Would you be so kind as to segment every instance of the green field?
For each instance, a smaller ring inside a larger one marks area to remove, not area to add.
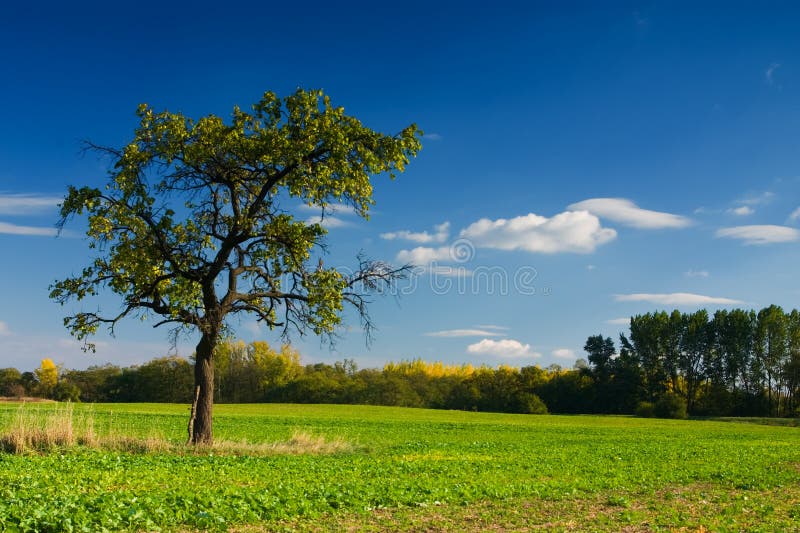
[[[799,428],[710,421],[669,421],[620,417],[487,414],[379,407],[263,404],[259,405],[218,405],[216,412],[216,438],[234,441],[264,442],[285,441],[298,431],[350,442],[352,451],[326,455],[228,455],[217,453],[128,453],[77,448],[40,454],[0,454],[0,531],[188,530],[203,529],[268,531],[279,530],[525,530],[530,529],[636,531],[687,529],[788,531],[800,529],[800,432]],[[78,405],[74,415],[93,419],[96,431],[166,439],[179,443],[185,439],[187,406],[146,404]],[[0,427],[8,427],[20,407],[0,403]],[[25,406],[25,410],[53,409],[53,405]]]

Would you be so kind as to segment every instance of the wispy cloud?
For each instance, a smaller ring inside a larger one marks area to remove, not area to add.
[[[0,321],[0,336],[7,336],[11,335],[11,331],[7,323],[3,321]]]
[[[355,208],[349,205],[334,203],[325,206],[326,219],[329,214],[334,214],[340,216],[350,216],[356,214]],[[305,204],[301,204],[298,208],[304,211],[316,212],[319,213],[322,209],[318,206]]]
[[[12,216],[19,215],[29,215],[54,210],[63,199],[59,197],[34,194],[22,194],[0,193],[0,215]],[[5,234],[27,236],[57,236],[58,230],[54,227],[49,227],[22,225],[0,221],[0,234]]]
[[[474,327],[479,328],[497,330],[507,331],[511,329],[510,327],[490,324],[479,324]]]
[[[350,226],[352,224],[349,222],[333,216],[326,215],[324,218],[320,216],[313,216],[308,218],[306,222],[309,224],[319,224],[328,229],[332,229]]]
[[[706,270],[697,270],[689,269],[688,271],[684,272],[684,275],[691,278],[694,277],[708,278],[711,274]]]
[[[737,207],[728,209],[727,212],[734,215],[741,216],[747,216],[751,215],[756,212],[752,207],[745,205]]]
[[[467,352],[476,355],[486,355],[501,358],[515,358],[540,357],[541,354],[534,352],[529,344],[523,344],[519,341],[512,339],[492,340],[494,339],[482,339],[482,340],[467,347]]]
[[[717,238],[728,238],[742,240],[745,245],[764,245],[778,243],[796,242],[800,239],[800,230],[786,226],[772,225],[746,225],[742,226],[728,227],[719,229],[715,234]]]
[[[552,356],[563,359],[576,359],[575,353],[573,350],[566,348],[559,348],[552,351],[551,354]]]
[[[796,222],[799,218],[800,220],[800,207],[798,207],[789,214],[788,221],[791,222]]]
[[[765,80],[767,84],[771,85],[775,85],[775,74],[778,69],[782,66],[780,63],[772,62],[766,69],[764,73]]]
[[[0,234],[5,234],[29,236],[44,236],[53,237],[58,235],[58,230],[54,227],[44,227],[20,225],[4,222],[0,222]]]
[[[84,346],[83,342],[71,337],[67,337],[63,338],[59,338],[56,342],[56,346],[60,348],[69,349],[80,349]],[[106,341],[96,340],[96,339],[92,341],[95,346],[97,350],[103,349],[107,349],[111,344]]]
[[[406,230],[402,230],[393,232],[381,233],[380,238],[387,240],[393,240],[397,239],[413,241],[421,244],[438,243],[443,243],[448,239],[450,232],[450,222],[445,222],[435,226],[432,234],[427,231],[419,232],[414,232]]]
[[[587,211],[597,216],[632,227],[643,229],[682,228],[691,225],[691,220],[683,216],[640,208],[630,200],[622,198],[593,198],[572,204],[567,208],[574,211]]]
[[[473,271],[464,267],[458,266],[451,266],[438,265],[434,266],[428,266],[423,269],[432,275],[448,277],[465,278],[473,275]]]
[[[453,338],[468,337],[493,337],[502,336],[505,334],[494,331],[489,331],[485,329],[454,329],[452,330],[445,330],[426,333],[423,335],[431,337]]]
[[[460,232],[460,236],[469,240],[477,247],[511,250],[520,250],[529,252],[550,254],[559,253],[592,253],[599,246],[616,238],[616,230],[603,227],[597,217],[585,211],[566,211],[549,218],[531,213],[517,218],[491,220],[487,218],[481,219]]]
[[[252,320],[253,321],[248,321],[242,324],[243,329],[249,332],[253,335],[256,336],[262,333],[262,329],[261,325],[258,321]]]
[[[630,323],[630,318],[628,317],[619,317],[621,318],[610,319],[605,321],[607,324],[614,325],[629,325]]]
[[[146,342],[130,341],[115,337],[112,342],[99,338],[95,339],[97,354],[86,354],[81,349],[83,342],[69,337],[51,337],[41,331],[35,334],[13,331],[11,335],[0,336],[0,351],[3,355],[3,365],[24,370],[33,370],[43,357],[52,357],[57,364],[63,363],[66,368],[82,369],[92,365],[102,364],[108,362],[124,366],[143,363],[156,357],[161,357],[171,352],[171,347],[167,341],[157,342]],[[195,345],[180,343],[177,348],[177,352],[185,357],[191,355]]]
[[[772,191],[764,191],[759,193],[752,193],[745,196],[738,200],[736,203],[748,206],[752,206],[763,205],[770,203],[774,199],[775,195]]]
[[[441,135],[437,133],[425,133],[422,140],[440,141],[443,139],[442,135]]]
[[[59,203],[63,201],[63,197],[32,194],[20,194],[0,193],[0,215],[25,215],[37,213],[49,210],[55,210]]]
[[[688,293],[635,293],[633,294],[619,294],[615,295],[615,300],[619,302],[646,302],[659,305],[678,306],[724,305],[730,305],[743,304],[743,301],[724,297],[717,297]]]

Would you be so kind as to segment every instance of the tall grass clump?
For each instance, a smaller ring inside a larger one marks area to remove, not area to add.
[[[24,403],[19,407],[0,437],[0,449],[7,452],[18,453],[33,451],[45,451],[60,447],[68,447],[80,444],[92,445],[96,443],[93,417],[89,414],[76,415],[71,403],[53,406],[31,408]]]
[[[78,447],[108,450],[131,453],[153,453],[162,452],[180,454],[194,454],[215,453],[223,455],[321,455],[352,452],[356,447],[340,438],[331,439],[297,430],[288,440],[275,442],[257,443],[226,441],[216,441],[212,446],[193,446],[168,440],[159,435],[151,435],[143,438],[126,435],[117,428],[110,427],[99,435],[95,428],[94,413],[90,410],[74,409],[70,402],[53,406],[38,407],[21,404],[7,425],[0,429],[0,452],[19,454],[30,453],[41,453]]]

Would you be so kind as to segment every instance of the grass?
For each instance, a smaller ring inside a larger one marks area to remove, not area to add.
[[[511,415],[360,406],[219,405],[214,414],[217,440],[250,445],[231,454],[212,449],[183,454],[187,406],[138,404],[73,406],[73,419],[91,416],[95,436],[114,434],[142,440],[155,435],[172,448],[151,454],[77,445],[52,452],[22,455],[0,454],[0,530],[180,530],[208,529],[254,531],[295,530],[415,530],[632,530],[793,530],[800,517],[800,432],[797,428],[709,421],[673,421],[616,417]],[[314,435],[306,440],[343,445],[319,454],[273,449],[271,453],[259,453],[257,448],[292,442],[293,435]],[[19,408],[13,404],[1,404],[0,428],[12,427]],[[54,412],[60,407],[42,404],[26,408]]]
[[[302,518],[284,522],[276,527],[286,530],[315,532],[338,531],[454,531],[473,532],[496,531],[612,531],[638,532],[661,531],[797,531],[800,514],[797,504],[800,490],[732,491],[699,485],[686,487],[669,487],[651,494],[597,495],[589,497],[551,500],[540,498],[474,502],[468,505],[440,505],[418,508],[401,508],[376,510],[366,515],[329,514],[312,519]],[[235,531],[259,533],[276,530],[275,524],[238,527]]]
[[[72,403],[57,405],[51,409],[31,408],[23,402],[19,405],[14,416],[0,435],[0,451],[16,454],[35,453],[47,453],[73,451],[77,448],[119,452],[142,453],[190,454],[199,455],[215,453],[225,455],[294,455],[309,454],[314,455],[349,452],[355,450],[352,445],[340,438],[329,440],[322,436],[315,436],[303,431],[295,431],[288,440],[275,442],[250,443],[245,440],[235,441],[217,439],[212,445],[193,446],[168,440],[156,434],[151,434],[145,437],[132,436],[112,430],[109,422],[109,429],[102,434],[96,433],[94,412],[83,410],[76,414]]]
[[[726,422],[745,423],[768,425],[791,427],[800,427],[800,418],[783,418],[761,417],[711,417],[705,419],[710,420]]]

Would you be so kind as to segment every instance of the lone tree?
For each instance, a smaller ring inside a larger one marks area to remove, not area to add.
[[[195,399],[189,424],[189,441],[197,445],[213,442],[212,420],[215,349],[232,316],[248,312],[271,328],[333,336],[346,304],[352,304],[369,334],[368,294],[405,274],[407,269],[359,257],[356,270],[349,274],[314,262],[315,249],[324,251],[326,230],[321,223],[332,205],[345,204],[366,220],[373,201],[371,178],[382,173],[394,178],[419,151],[421,132],[412,124],[393,136],[374,132],[333,104],[321,91],[298,90],[282,100],[269,91],[247,112],[235,107],[229,124],[213,114],[195,121],[179,113],[155,112],[146,104],[138,107],[139,124],[132,141],[120,150],[87,143],[87,147],[111,158],[113,165],[104,188],[71,187],[61,207],[59,228],[75,215],[88,216],[88,245],[97,255],[80,274],[53,283],[50,296],[58,302],[81,301],[107,288],[122,297],[122,308],[115,313],[79,312],[64,319],[65,326],[91,351],[95,347],[87,339],[105,325],[113,335],[115,325],[125,317],[156,318],[155,326],[173,324],[173,340],[183,329],[199,331],[195,357]],[[320,210],[318,222],[295,219],[289,210],[301,203]]]

